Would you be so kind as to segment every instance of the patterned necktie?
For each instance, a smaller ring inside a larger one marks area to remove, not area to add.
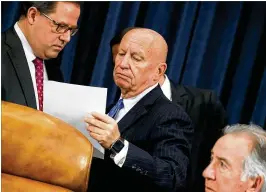
[[[39,58],[36,57],[33,61],[33,62],[35,65],[35,74],[37,90],[38,96],[39,106],[39,110],[42,111],[43,111],[43,85],[44,75],[44,71],[43,60]]]
[[[112,108],[108,114],[109,116],[115,119],[116,117],[116,116],[121,109],[124,108],[123,99],[119,99],[119,100],[116,105]]]

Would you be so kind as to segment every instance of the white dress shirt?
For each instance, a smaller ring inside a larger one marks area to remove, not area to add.
[[[36,101],[37,109],[39,109],[39,105],[37,89],[36,83],[35,72],[35,66],[33,62],[33,60],[37,57],[34,54],[32,49],[25,36],[19,27],[17,21],[14,26],[14,28],[18,36],[21,41],[24,51],[26,57],[30,72],[33,84]],[[48,80],[47,72],[44,64],[44,80]]]
[[[117,123],[118,122],[128,113],[128,112],[133,106],[137,104],[137,102],[141,100],[145,95],[155,88],[158,84],[158,83],[154,85],[143,91],[143,92],[136,96],[131,98],[125,99],[123,99],[124,107],[118,113],[115,119]],[[124,145],[125,145],[121,151],[117,154],[115,156],[113,160],[114,160],[115,164],[119,166],[120,167],[122,167],[126,159],[127,154],[128,150],[129,144],[127,140],[124,140]],[[120,98],[121,100],[121,97]]]
[[[162,86],[161,87],[162,90],[165,96],[171,101],[172,101],[171,85],[171,84],[167,76],[168,75],[163,75],[165,76],[165,80]]]

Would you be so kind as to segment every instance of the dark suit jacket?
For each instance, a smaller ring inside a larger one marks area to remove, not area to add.
[[[217,96],[213,91],[200,89],[192,87],[184,86],[180,85],[176,86],[171,82],[172,102],[181,105],[190,117],[193,123],[194,131],[194,138],[192,144],[191,160],[189,176],[189,187],[188,191],[195,191],[196,188],[198,192],[204,192],[204,178],[202,177],[202,173],[210,161],[211,150],[213,146],[221,134],[221,130],[227,123],[226,113],[222,105]]]
[[[2,40],[1,45],[2,45],[1,56],[2,56],[1,63],[2,71],[1,78],[2,82],[1,89],[2,92],[1,99],[7,101],[27,106],[37,109],[36,102],[32,80],[30,72],[24,51],[20,40],[13,27],[5,32],[0,35],[2,35],[1,40]],[[59,66],[49,64],[46,62],[46,69],[49,80],[63,81],[63,77]]]
[[[110,159],[108,150],[106,150],[105,160],[93,159],[88,192],[98,191],[116,191],[114,192],[125,191],[175,191],[184,187],[187,176],[187,169],[189,162],[189,156],[190,152],[189,143],[193,134],[193,130],[191,126],[191,122],[188,116],[181,107],[173,104],[165,97],[159,86],[158,86],[145,96],[117,123],[122,137],[130,142],[126,159],[124,164],[121,168],[114,164],[113,160]]]

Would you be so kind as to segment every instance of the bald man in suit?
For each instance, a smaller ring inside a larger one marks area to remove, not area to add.
[[[204,179],[202,176],[202,172],[208,164],[210,160],[210,152],[212,147],[218,138],[220,137],[222,128],[227,124],[227,117],[226,112],[218,97],[214,91],[192,87],[192,86],[175,85],[163,71],[159,80],[159,83],[164,94],[170,101],[183,107],[192,120],[194,129],[194,137],[190,144],[192,147],[188,177],[189,182],[186,191],[193,192],[195,187],[198,192],[204,192]],[[115,35],[110,42],[110,47],[112,51],[112,58],[114,62],[121,40],[126,33],[133,29],[139,28],[141,27],[130,27],[123,30]]]
[[[113,73],[114,81],[121,91],[121,95],[119,101],[111,110],[108,115],[101,114],[93,112],[92,116],[85,119],[88,124],[87,128],[91,136],[99,142],[105,149],[105,156],[104,160],[94,159],[92,164],[91,177],[89,184],[89,191],[159,191],[176,191],[183,190],[186,185],[190,151],[190,144],[193,131],[191,124],[191,120],[181,107],[170,102],[164,95],[158,83],[161,75],[163,74],[166,68],[167,45],[163,37],[155,31],[148,29],[132,29],[122,39],[116,59]]]

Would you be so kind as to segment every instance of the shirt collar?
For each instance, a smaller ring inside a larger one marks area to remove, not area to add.
[[[22,31],[18,25],[17,21],[14,26],[14,28],[19,38],[20,39],[25,53],[28,63],[30,63],[37,57],[34,54],[32,49],[25,36]]]
[[[165,96],[171,101],[172,101],[171,86],[170,82],[166,74],[165,76],[164,74],[165,78],[164,82],[161,87],[161,88]]]
[[[147,94],[152,90],[159,84],[157,82],[156,84],[148,88],[138,95],[137,96],[125,99],[123,99],[124,107],[126,111],[128,111],[139,101]],[[120,95],[120,99],[122,98]]]

